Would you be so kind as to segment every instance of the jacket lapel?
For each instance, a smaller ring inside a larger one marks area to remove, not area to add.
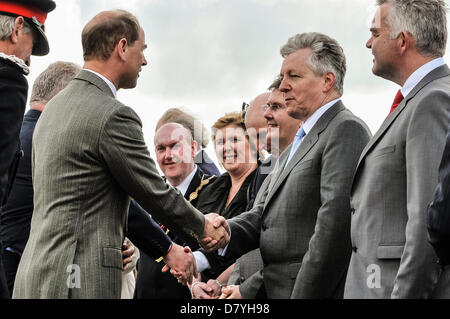
[[[196,172],[193,177],[188,187],[184,196],[186,200],[190,200],[189,199],[190,194],[194,192],[199,185],[200,184],[203,173],[197,165],[197,169]]]
[[[329,123],[337,114],[345,109],[343,103],[339,100],[321,116],[310,132],[306,135],[290,161],[286,167],[286,162],[292,148],[292,144],[285,150],[279,160],[276,172],[269,186],[269,192],[265,201],[265,207],[272,198],[286,178],[288,177],[290,173],[297,165],[310,151],[317,142],[321,133],[326,129]]]
[[[363,150],[361,155],[359,159],[357,167],[355,171],[354,178],[362,162],[367,154],[374,146],[386,132],[399,115],[404,110],[408,103],[420,90],[431,82],[437,79],[450,75],[450,70],[447,65],[444,65],[439,67],[432,71],[424,77],[404,99],[395,110],[392,114],[387,117],[379,129]]]

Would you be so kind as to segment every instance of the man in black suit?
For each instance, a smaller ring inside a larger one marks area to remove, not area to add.
[[[450,126],[446,138],[446,143],[439,169],[439,182],[435,192],[435,196],[428,208],[428,229],[429,241],[433,246],[436,253],[439,258],[439,263],[443,266],[450,265],[450,180]]]
[[[189,129],[178,123],[168,123],[162,125],[157,131],[154,139],[157,162],[167,181],[171,186],[176,187],[194,207],[197,202],[199,193],[207,187],[215,178],[215,176],[204,173],[199,166],[194,163],[193,159],[197,151],[197,143],[193,138]],[[141,254],[138,266],[138,274],[135,293],[135,298],[140,299],[177,299],[190,298],[190,294],[189,289],[179,284],[176,279],[168,273],[161,273],[162,266],[144,253]],[[161,226],[177,244],[183,244],[176,236],[163,226]],[[193,250],[199,247],[191,247]]]
[[[44,31],[44,25],[48,12],[52,11],[56,5],[52,0],[10,0],[0,2],[0,23],[2,27],[0,31],[0,211],[7,198],[21,154],[19,143],[19,135],[26,104],[28,85],[25,75],[29,75],[29,70],[31,55],[45,56],[49,51],[49,46]],[[0,298],[8,298],[8,293],[0,252],[0,293]],[[0,251],[4,251],[0,240]]]

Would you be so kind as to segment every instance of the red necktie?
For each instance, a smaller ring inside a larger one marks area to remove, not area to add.
[[[399,90],[396,95],[395,97],[389,113],[389,115],[391,114],[402,101],[404,98],[401,92],[401,90]]]

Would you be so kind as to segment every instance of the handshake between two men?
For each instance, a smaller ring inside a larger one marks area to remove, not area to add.
[[[181,284],[186,285],[187,283],[191,284],[194,277],[198,276],[195,258],[189,246],[182,247],[174,242],[171,248],[164,258],[165,265],[161,271],[166,272],[170,270],[170,272]],[[200,243],[205,252],[208,252],[223,248],[229,243],[230,238],[228,225],[225,218],[215,213],[208,213],[205,217],[204,233]]]

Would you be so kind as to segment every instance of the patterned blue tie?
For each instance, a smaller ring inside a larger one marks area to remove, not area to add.
[[[293,156],[300,145],[303,139],[306,134],[303,128],[303,126],[297,133],[292,144],[291,150],[288,158],[286,163],[286,167],[287,165]]]

